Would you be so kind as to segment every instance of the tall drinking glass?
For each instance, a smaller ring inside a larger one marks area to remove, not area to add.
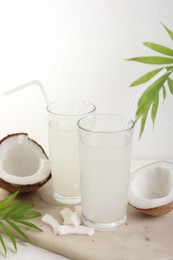
[[[124,129],[124,117],[119,115],[109,114],[97,114],[94,116],[88,116],[83,118],[78,121],[80,144],[81,170],[81,186],[82,202],[81,204],[83,221],[87,225],[93,227],[97,230],[106,231],[113,230],[125,222],[127,211],[127,205],[128,183],[130,167],[132,139],[134,125],[133,121],[130,121],[126,129]]]
[[[58,101],[51,104],[46,108],[49,113],[49,136],[50,156],[52,176],[53,190],[54,194],[54,198],[61,203],[66,204],[75,204],[80,203],[81,199],[80,184],[79,149],[78,132],[77,122],[81,117],[94,114],[95,110],[95,106],[89,102],[81,101]]]

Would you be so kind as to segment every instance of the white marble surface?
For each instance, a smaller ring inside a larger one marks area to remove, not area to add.
[[[65,257],[49,251],[40,247],[26,243],[27,242],[22,242],[19,240],[17,240],[17,252],[14,251],[13,248],[12,244],[8,237],[4,235],[4,240],[7,247],[8,252],[6,257],[1,254],[0,252],[0,259],[9,260],[51,260],[65,260],[70,259]]]
[[[18,250],[15,254],[11,243],[7,237],[5,239],[8,249],[8,253],[6,258],[0,253],[0,259],[27,260],[47,260],[80,259],[107,259],[115,259],[134,260],[141,259],[146,260],[150,259],[157,260],[173,260],[173,254],[172,241],[173,237],[172,220],[173,217],[172,212],[162,217],[155,219],[150,217],[148,218],[142,215],[129,207],[128,212],[129,216],[126,225],[119,230],[112,232],[96,232],[94,236],[90,237],[77,235],[58,237],[60,236],[54,236],[52,230],[48,227],[42,227],[44,231],[42,234],[34,234],[34,232],[27,232],[35,245],[30,245],[30,244],[18,241]],[[40,211],[44,214],[48,212],[54,216],[58,216],[59,207],[47,204],[34,195],[33,200]],[[131,172],[150,162],[143,161],[138,162],[133,162]],[[40,220],[35,223],[40,226]],[[61,256],[66,254],[69,258]],[[49,250],[42,249],[44,248],[49,249]]]

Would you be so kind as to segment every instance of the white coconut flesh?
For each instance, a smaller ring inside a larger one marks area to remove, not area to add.
[[[40,145],[28,137],[28,135],[24,133],[18,133],[20,134],[15,134],[5,137],[0,143],[0,178],[4,181],[12,184],[23,185],[31,185],[42,181],[47,178],[50,174],[50,164],[49,160]]]
[[[130,204],[137,208],[142,209],[147,209],[159,207],[167,204],[173,201],[173,165],[171,162],[167,162],[161,161],[163,162],[158,162],[147,165],[141,168],[130,175],[128,199]]]

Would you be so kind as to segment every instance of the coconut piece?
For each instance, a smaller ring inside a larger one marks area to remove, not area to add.
[[[131,205],[142,212],[149,215],[156,216],[160,216],[168,213],[173,210],[173,163],[165,161],[160,161],[153,163],[149,164],[137,170],[130,175],[129,184],[128,200]]]
[[[43,224],[44,224],[48,225],[53,229],[54,235],[58,235],[56,234],[62,235],[77,234],[82,235],[88,235],[90,236],[94,234],[95,230],[92,228],[80,225],[74,226],[76,225],[60,225],[58,221],[52,216],[48,214],[47,214],[43,216],[41,220]]]
[[[65,209],[62,209],[59,213],[63,219],[63,224],[66,225],[71,225],[78,226],[80,225],[82,221],[80,216],[78,212],[75,211],[74,213],[71,209],[67,208],[63,208]]]
[[[71,220],[74,226],[77,227],[81,224],[82,220],[80,216],[79,216],[77,212],[72,212],[71,216]]]
[[[43,224],[49,225],[53,230],[53,231],[55,235],[59,234],[60,226],[59,222],[52,216],[48,214],[45,214],[42,218],[41,220]]]
[[[22,193],[33,191],[44,185],[51,177],[50,162],[46,154],[41,146],[35,141],[29,138],[27,133],[16,133],[14,134],[8,135],[0,141],[0,187],[1,187],[11,192],[18,190]]]
[[[86,235],[92,236],[95,232],[94,228],[84,226],[80,225],[76,227],[77,226],[67,225],[60,225],[59,231],[59,235],[67,235],[71,234]]]
[[[63,219],[63,224],[68,225],[69,224],[73,224],[72,219],[71,221],[71,216],[73,212],[72,211],[70,208],[66,208],[62,209],[59,213]]]

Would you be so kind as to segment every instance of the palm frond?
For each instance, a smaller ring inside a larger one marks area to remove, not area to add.
[[[16,198],[18,194],[18,191],[17,191],[2,201],[0,201],[0,227],[3,233],[4,233],[8,236],[12,243],[15,250],[16,252],[17,250],[17,245],[16,240],[12,232],[12,230],[13,230],[19,234],[24,240],[31,243],[30,239],[25,233],[22,229],[22,225],[24,227],[30,228],[37,231],[42,231],[41,229],[34,224],[28,220],[41,216],[41,213],[32,209],[33,205],[30,203],[22,201],[17,201]],[[2,245],[4,252],[5,256],[7,253],[7,248],[4,241],[2,234],[0,232],[0,242]]]
[[[163,100],[167,99],[166,98],[167,90],[168,87],[170,93],[173,95],[173,80],[169,77],[173,71],[173,50],[165,46],[156,43],[150,42],[144,42],[143,44],[150,49],[167,56],[147,56],[133,57],[125,60],[129,61],[133,61],[153,65],[164,65],[171,64],[168,66],[163,66],[154,70],[148,72],[137,79],[130,84],[130,87],[134,87],[146,83],[154,77],[158,73],[164,68],[167,68],[167,73],[158,79],[153,83],[152,82],[139,98],[135,118],[135,123],[141,119],[140,133],[138,137],[141,137],[144,131],[149,111],[151,111],[151,118],[154,126],[159,106],[159,93],[162,88]],[[173,32],[169,29],[162,23],[163,26],[172,40],[173,40]]]

